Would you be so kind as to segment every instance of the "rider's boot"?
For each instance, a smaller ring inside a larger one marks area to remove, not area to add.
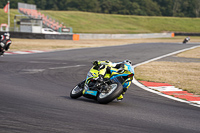
[[[124,91],[118,98],[117,96],[117,101],[122,101],[123,99],[123,97],[125,93]]]
[[[123,90],[122,94],[118,97],[117,96],[117,101],[122,101],[123,99],[123,95],[124,97],[126,90],[127,92],[127,87],[124,87]]]

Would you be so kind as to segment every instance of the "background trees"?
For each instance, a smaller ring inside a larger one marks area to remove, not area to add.
[[[112,14],[120,14],[133,15],[154,16],[166,16],[187,17],[199,17],[200,15],[200,0],[10,0],[11,6],[11,8],[17,8],[17,3],[20,2],[31,4],[36,4],[38,9],[45,10],[73,10],[90,12],[94,12]],[[6,5],[7,1],[8,0],[1,0],[0,3],[0,8],[2,8]]]

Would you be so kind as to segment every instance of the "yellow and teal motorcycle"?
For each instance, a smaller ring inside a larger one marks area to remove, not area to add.
[[[76,99],[82,96],[84,96],[84,97],[97,100],[98,102],[102,104],[106,104],[113,101],[115,99],[122,94],[123,90],[123,89],[122,85],[127,82],[128,82],[133,79],[134,74],[134,70],[132,66],[127,64],[126,63],[124,69],[119,69],[113,70],[112,74],[106,74],[102,83],[98,82],[98,78],[99,72],[93,68],[91,68],[87,75],[86,80],[85,80],[78,84],[71,90],[70,95],[71,98]]]

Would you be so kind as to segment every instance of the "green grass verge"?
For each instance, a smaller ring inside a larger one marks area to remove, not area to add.
[[[118,33],[154,33],[166,31],[181,32],[199,32],[200,30],[200,18],[189,18],[167,17],[157,17],[126,15],[103,14],[76,11],[41,11],[41,12],[54,18],[54,19],[58,20],[68,26],[73,28],[74,33],[110,33],[114,34]],[[3,9],[0,9],[0,13],[1,15],[0,19],[0,23],[7,23],[7,13],[4,12]],[[18,14],[20,14],[17,9],[11,9],[11,27],[15,26],[14,25],[14,16]]]

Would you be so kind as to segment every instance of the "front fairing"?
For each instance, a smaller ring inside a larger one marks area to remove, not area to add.
[[[84,87],[83,95],[89,98],[88,95],[93,96],[92,98],[96,97],[97,93],[97,91],[95,90],[90,90],[90,86],[91,82],[90,84],[91,79],[97,79],[99,74],[99,71],[93,68],[91,68],[89,72],[87,74],[86,81]]]
[[[85,83],[83,92],[83,96],[88,98],[95,99],[96,99],[96,97],[98,93],[98,91],[96,90],[90,90],[90,89],[87,83]]]

